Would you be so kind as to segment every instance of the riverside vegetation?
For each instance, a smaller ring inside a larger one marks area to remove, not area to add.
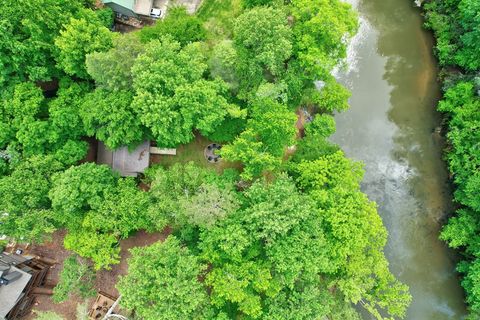
[[[448,130],[447,136],[449,145],[446,151],[446,157],[456,188],[454,198],[458,206],[455,214],[449,220],[442,232],[441,238],[447,241],[451,247],[461,249],[462,259],[457,268],[463,276],[462,285],[465,290],[472,320],[480,318],[480,287],[479,283],[480,273],[480,167],[480,58],[480,2],[475,0],[451,0],[447,1],[433,0],[425,4],[426,26],[433,30],[437,39],[436,54],[443,69],[444,96],[438,106],[438,110],[445,113]]]
[[[119,241],[142,229],[152,233],[170,227],[173,233],[163,242],[131,250],[128,273],[116,285],[123,297],[121,305],[143,319],[360,319],[356,304],[379,319],[404,316],[410,300],[407,287],[391,275],[383,250],[388,235],[373,203],[360,190],[362,165],[346,158],[341,150],[326,139],[336,130],[332,112],[346,110],[349,92],[332,77],[331,70],[344,61],[348,41],[358,29],[357,16],[350,6],[338,0],[300,0],[289,2],[274,0],[205,0],[197,15],[190,16],[181,8],[170,8],[166,19],[129,35],[110,32],[114,14],[108,9],[95,9],[92,1],[52,0],[5,1],[0,2],[0,213],[0,233],[18,241],[42,243],[57,229],[67,230],[63,246],[75,253],[65,261],[60,284],[55,289],[54,300],[61,303],[72,294],[89,297],[95,270],[106,269],[119,262]],[[242,170],[225,169],[220,175],[198,161],[151,167],[140,180],[120,177],[107,166],[81,162],[89,149],[84,137],[94,137],[113,149],[126,145],[132,147],[149,138],[161,146],[172,147],[192,142],[195,133],[222,144],[223,161],[242,163]],[[297,138],[296,109],[311,109],[316,117],[306,125],[303,138]],[[295,154],[286,156],[286,148],[296,144]],[[141,181],[149,187],[147,192],[137,187]],[[45,90],[52,82],[58,89]]]

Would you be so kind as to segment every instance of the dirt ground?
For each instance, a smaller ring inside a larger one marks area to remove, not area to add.
[[[115,297],[119,295],[115,285],[119,276],[127,273],[128,266],[127,260],[130,255],[128,250],[134,247],[146,246],[156,242],[165,240],[167,236],[172,232],[167,228],[161,233],[148,233],[141,231],[126,239],[120,241],[121,250],[120,254],[121,260],[119,264],[112,266],[112,270],[104,270],[97,272],[97,277],[95,285],[96,290],[103,292]],[[49,285],[54,286],[58,281],[59,274],[62,269],[63,261],[73,252],[66,250],[63,246],[63,239],[66,233],[63,229],[54,233],[51,241],[41,245],[34,245],[31,249],[29,253],[33,255],[37,255],[55,260],[58,263],[52,266],[47,279]],[[72,297],[67,301],[57,304],[52,301],[50,296],[44,295],[38,295],[36,298],[36,303],[33,309],[39,311],[52,311],[62,316],[68,320],[75,320],[76,316],[76,308],[78,304],[85,301],[77,297]],[[32,320],[37,318],[33,311],[31,314],[23,318],[23,320]],[[93,304],[94,298],[87,300],[89,308]]]
[[[128,265],[127,264],[127,259],[131,256],[128,250],[134,247],[138,247],[147,246],[156,242],[165,240],[167,236],[172,232],[169,228],[160,233],[147,233],[143,231],[139,231],[136,235],[123,240],[120,242],[121,248],[121,260],[119,264],[113,266],[111,270],[104,270],[97,272],[96,287],[98,291],[104,292],[112,296],[117,297],[119,293],[115,287],[119,275],[123,275],[127,274]]]

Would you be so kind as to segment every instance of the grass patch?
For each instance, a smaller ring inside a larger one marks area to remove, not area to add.
[[[222,173],[225,169],[230,168],[241,169],[241,164],[236,162],[228,162],[224,160],[221,160],[217,163],[211,163],[207,161],[204,155],[204,149],[213,142],[208,139],[197,134],[194,140],[188,144],[177,147],[177,156],[161,155],[151,155],[150,160],[151,164],[160,164],[165,167],[169,167],[177,163],[187,163],[192,161],[198,166],[215,170],[219,173]]]
[[[207,31],[207,39],[211,41],[215,40],[217,41],[231,38],[233,33],[233,27],[235,18],[241,14],[243,9],[242,10],[241,0],[204,0],[197,13],[198,17],[202,20]]]

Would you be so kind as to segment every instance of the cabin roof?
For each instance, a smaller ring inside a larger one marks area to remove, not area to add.
[[[114,170],[118,171],[121,176],[136,176],[144,171],[149,165],[150,151],[149,153],[150,141],[146,141],[130,152],[126,146],[125,146],[113,151],[108,149],[103,142],[99,141],[97,155],[97,163],[109,165]]]

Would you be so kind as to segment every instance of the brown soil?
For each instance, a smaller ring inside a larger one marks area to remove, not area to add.
[[[41,245],[33,245],[29,253],[35,255],[52,259],[58,263],[51,267],[50,271],[47,278],[47,284],[54,286],[58,281],[59,274],[62,269],[63,261],[72,253],[63,247],[63,239],[66,233],[66,230],[61,230],[54,233],[50,242],[45,243]],[[50,296],[44,295],[37,295],[34,310],[43,311],[52,311],[63,316],[66,320],[75,319],[76,309],[77,304],[82,302],[80,298],[74,297],[63,303],[57,304],[52,301]],[[35,315],[33,312],[23,319],[35,319]]]
[[[156,242],[165,240],[172,231],[168,228],[161,233],[147,233],[144,231],[140,231],[135,235],[123,240],[120,242],[121,248],[121,261],[119,264],[112,266],[112,270],[102,270],[97,272],[96,287],[98,291],[104,292],[114,297],[118,297],[118,292],[115,285],[118,280],[118,276],[127,274],[128,265],[126,260],[131,256],[128,250],[134,247],[138,247],[147,246]]]
[[[171,233],[171,229],[167,228],[163,232],[149,233],[141,231],[126,239],[120,241],[121,250],[120,254],[121,260],[119,264],[112,266],[112,270],[102,270],[97,272],[97,277],[95,285],[96,290],[103,292],[115,297],[119,296],[115,285],[118,280],[119,275],[126,275],[128,267],[127,260],[130,255],[128,250],[134,247],[146,246],[158,241],[163,241]],[[47,280],[48,285],[54,285],[58,282],[59,274],[62,269],[63,261],[73,252],[66,250],[63,246],[63,239],[66,233],[65,229],[54,233],[50,241],[41,245],[33,245],[29,251],[30,254],[48,258],[55,260],[58,263],[51,267]],[[67,320],[75,320],[76,316],[76,308],[78,304],[85,301],[75,296],[64,302],[58,304],[53,302],[50,296],[44,295],[37,295],[35,305],[33,309],[39,311],[52,311],[62,316]],[[31,314],[22,319],[26,320],[36,319],[36,315],[33,311]],[[89,308],[94,300],[93,298],[87,300]]]
[[[302,139],[305,133],[305,124],[306,122],[305,115],[302,109],[298,108],[296,112],[297,118],[296,126],[297,130],[297,139]]]
[[[87,142],[89,146],[87,153],[87,155],[83,158],[85,159],[80,160],[80,163],[92,162],[96,162],[97,156],[98,142],[99,141],[92,137],[86,137],[82,139]]]

